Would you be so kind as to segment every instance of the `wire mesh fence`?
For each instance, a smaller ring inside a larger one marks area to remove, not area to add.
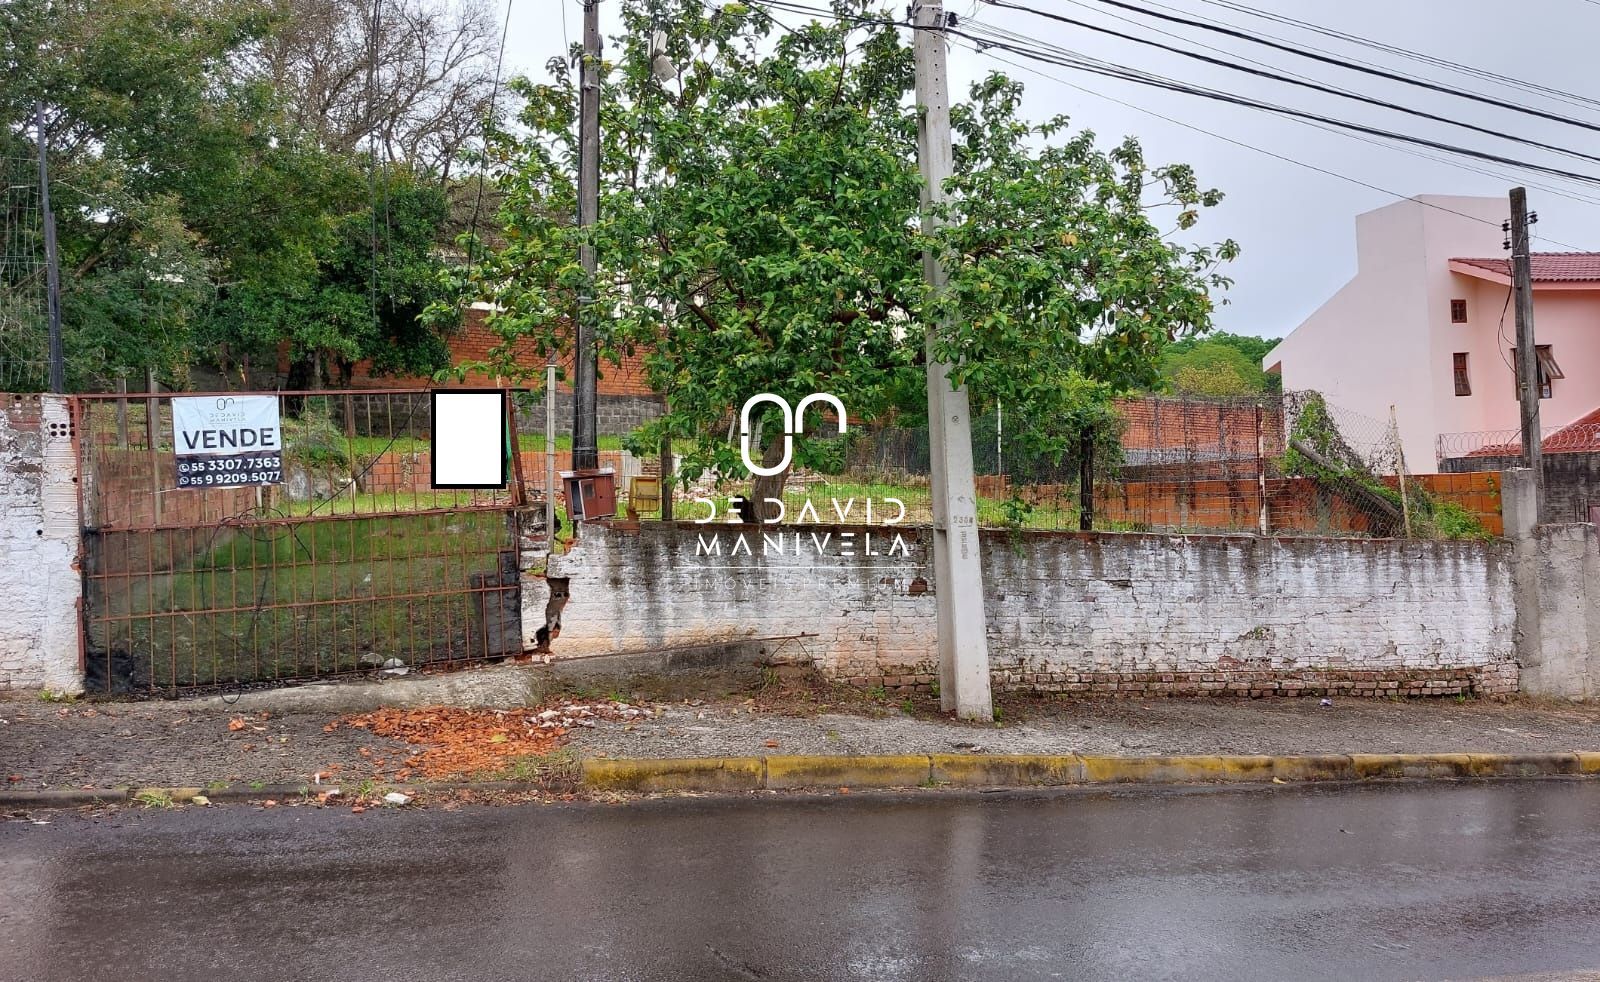
[[[37,161],[28,157],[0,156],[0,180],[4,180],[4,199],[0,203],[0,323],[0,391],[23,392],[41,391],[47,386],[48,342],[46,268]]]
[[[1033,452],[1019,433],[1025,420],[1008,421],[1002,408],[990,408],[973,416],[973,447],[979,522],[983,527],[1437,538],[1482,538],[1501,534],[1497,474],[1417,474],[1404,457],[1393,421],[1371,418],[1331,403],[1316,392],[1292,392],[1263,398],[1207,399],[1156,396],[1118,401],[1113,441],[1100,434],[1068,434],[1056,443],[1067,448],[1056,456]],[[849,436],[838,473],[796,473],[783,493],[785,515],[798,515],[809,500],[821,521],[853,519],[836,511],[854,501],[857,520],[866,500],[903,502],[909,523],[931,521],[928,433],[924,427],[866,426]]]

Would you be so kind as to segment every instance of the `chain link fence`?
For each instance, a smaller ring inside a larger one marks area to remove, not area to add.
[[[1334,405],[1317,392],[1294,392],[1257,398],[1208,399],[1155,396],[1118,401],[1115,440],[1100,434],[1056,434],[1066,450],[1054,456],[1031,452],[1021,434],[1024,423],[993,406],[973,416],[973,449],[980,525],[996,528],[1435,538],[1487,538],[1501,533],[1497,474],[1418,474],[1404,458],[1394,424]],[[925,427],[867,426],[851,436],[838,474],[796,474],[785,494],[788,512],[803,500],[896,497],[906,503],[909,521],[931,521],[928,433]]]
[[[48,384],[48,318],[47,273],[37,160],[25,157],[0,156],[0,177],[4,182],[3,212],[0,216],[0,391],[15,392],[42,391]]]

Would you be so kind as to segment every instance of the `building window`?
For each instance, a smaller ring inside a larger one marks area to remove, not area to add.
[[[1471,396],[1471,390],[1468,369],[1468,353],[1460,352],[1453,354],[1453,368],[1455,391],[1456,396]]]
[[[1535,345],[1540,399],[1553,398],[1553,379],[1564,379],[1564,373],[1554,358],[1551,345]],[[1514,392],[1520,400],[1521,386],[1516,374],[1516,348],[1510,348],[1510,357],[1513,368]]]
[[[1450,303],[1451,315],[1451,319],[1452,323],[1459,324],[1467,323],[1468,318],[1467,313],[1467,301],[1464,299],[1452,299]]]

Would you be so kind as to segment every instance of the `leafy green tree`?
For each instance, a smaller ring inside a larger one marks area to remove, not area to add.
[[[8,40],[0,103],[9,125],[0,138],[0,154],[31,157],[35,101],[44,102],[62,269],[63,311],[70,386],[95,388],[150,367],[180,387],[193,363],[272,354],[287,341],[302,385],[344,377],[355,362],[369,358],[377,371],[432,372],[448,359],[441,334],[459,319],[447,305],[438,305],[452,231],[447,181],[435,169],[439,160],[459,153],[464,120],[482,106],[482,14],[431,18],[418,2],[399,4],[377,54],[389,73],[424,65],[430,74],[386,93],[374,136],[390,153],[415,151],[418,158],[380,163],[312,123],[325,110],[349,122],[360,90],[310,91],[304,83],[317,51],[344,50],[350,20],[297,16],[314,8],[356,9],[331,0],[17,0],[0,9]],[[445,312],[423,323],[419,315],[435,304]],[[435,42],[452,38],[462,42],[444,54]]]
[[[641,450],[670,435],[689,447],[685,480],[707,469],[741,474],[734,417],[748,397],[767,391],[797,402],[816,390],[837,394],[855,422],[921,406],[925,331],[935,323],[934,355],[954,362],[976,405],[1004,403],[1034,448],[1058,455],[1079,438],[1058,424],[1120,391],[1156,383],[1159,351],[1171,339],[1209,327],[1210,289],[1228,285],[1215,268],[1236,252],[1232,242],[1195,250],[1164,241],[1149,214],[1153,206],[1173,206],[1186,229],[1221,194],[1200,189],[1187,166],[1148,167],[1132,139],[1102,153],[1089,132],[1068,133],[1065,118],[1034,125],[1019,117],[1020,85],[995,74],[951,112],[958,142],[946,224],[935,237],[920,232],[913,56],[903,37],[865,0],[835,0],[836,21],[780,31],[760,9],[732,3],[712,12],[693,0],[624,0],[618,58],[603,71],[601,207],[592,236],[601,269],[589,284],[576,258],[584,234],[573,225],[577,155],[575,80],[564,59],[551,61],[549,84],[518,83],[525,134],[502,139],[505,244],[482,276],[503,308],[492,324],[510,341],[526,337],[550,351],[569,343],[562,326],[579,292],[595,296],[595,331],[606,354],[642,350],[649,383],[666,398],[668,413],[633,436]],[[923,248],[934,249],[952,269],[949,292],[933,297],[923,285]],[[782,451],[773,413],[762,424],[769,463]],[[653,59],[649,40],[655,27],[668,28],[665,59]],[[795,462],[808,465],[822,449],[797,440]]]
[[[224,289],[201,338],[215,350],[225,344],[231,356],[272,353],[285,340],[290,346],[290,389],[348,383],[355,364],[366,360],[375,374],[428,375],[448,365],[449,354],[439,319],[428,311],[453,311],[437,246],[447,225],[448,204],[444,188],[404,171],[385,171],[369,202],[369,187],[352,166],[343,177],[351,185],[346,199],[355,207],[346,213],[329,216],[327,238],[316,243],[312,264],[295,276],[266,277]]]
[[[208,200],[199,191],[228,169],[250,139],[247,123],[256,94],[234,84],[227,59],[246,38],[266,28],[258,10],[246,3],[217,0],[188,3],[165,0],[18,0],[0,9],[7,37],[5,74],[0,80],[0,108],[5,114],[4,154],[31,156],[35,102],[43,102],[51,146],[52,188],[62,269],[63,317],[70,381],[80,385],[107,381],[109,375],[150,366],[176,375],[185,361],[190,330],[210,300],[222,263],[197,227]],[[229,200],[224,193],[208,199],[213,207]]]
[[[1181,393],[1215,397],[1244,396],[1280,391],[1281,376],[1266,373],[1261,367],[1262,359],[1277,344],[1275,340],[1223,332],[1214,332],[1200,336],[1182,339],[1168,346],[1161,358],[1161,375],[1173,389]]]

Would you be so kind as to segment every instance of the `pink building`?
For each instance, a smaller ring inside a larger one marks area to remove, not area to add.
[[[1448,457],[1469,452],[1490,438],[1467,435],[1488,433],[1501,439],[1520,426],[1514,372],[1515,317],[1510,305],[1509,254],[1502,246],[1509,207],[1503,198],[1419,196],[1356,217],[1358,269],[1356,276],[1277,345],[1264,360],[1265,369],[1282,374],[1284,390],[1318,389],[1335,405],[1384,421],[1394,405],[1408,464],[1417,471],[1431,470],[1443,436]],[[1543,379],[1541,425],[1548,433],[1600,408],[1600,253],[1535,253],[1532,259],[1536,337]]]

